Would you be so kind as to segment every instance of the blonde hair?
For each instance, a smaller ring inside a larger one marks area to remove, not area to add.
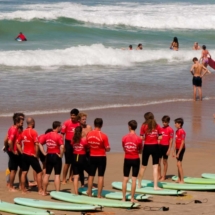
[[[87,117],[87,114],[83,112],[80,112],[78,115],[78,120],[79,120],[83,117]]]

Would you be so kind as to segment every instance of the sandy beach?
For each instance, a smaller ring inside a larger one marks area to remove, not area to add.
[[[140,125],[143,121],[143,114],[149,110],[154,113],[158,123],[161,124],[160,119],[165,113],[171,116],[171,126],[175,129],[173,126],[173,120],[177,117],[183,117],[185,122],[184,127],[187,133],[186,144],[186,151],[183,162],[184,172],[186,176],[201,177],[202,172],[207,172],[214,173],[214,165],[215,139],[213,134],[215,123],[212,115],[215,102],[214,100],[205,101],[201,102],[183,102],[169,103],[140,107],[120,108],[91,111],[86,111],[88,114],[88,123],[92,125],[95,117],[102,117],[104,121],[103,131],[108,134],[111,146],[111,152],[107,154],[108,162],[105,177],[105,185],[104,189],[108,190],[112,190],[111,183],[114,181],[122,181],[123,174],[122,169],[124,155],[121,146],[121,137],[127,133],[127,122],[132,119],[136,119],[139,125],[137,130],[138,134]],[[110,208],[104,208],[105,214],[157,214],[188,214],[192,215],[197,214],[213,214],[215,203],[214,192],[198,192],[188,191],[186,196],[181,197],[161,196],[154,196],[149,202],[141,202],[141,208],[137,210],[130,210]],[[2,153],[1,160],[1,171],[0,198],[2,201],[13,202],[14,197],[24,197],[45,200],[49,200],[53,201],[50,196],[45,197],[38,195],[34,188],[28,195],[23,195],[19,192],[13,193],[8,192],[5,181],[5,174],[4,170],[7,164],[7,156]],[[36,124],[36,128],[39,134],[43,132],[46,128],[50,127],[52,121],[57,120],[63,121],[68,118],[68,114],[55,114],[53,115],[35,115]],[[177,174],[176,163],[175,158],[169,157],[168,181],[171,181],[171,176]],[[2,140],[11,122],[11,118],[1,118],[0,128]],[[154,207],[169,207],[169,212],[164,212],[158,211],[148,212],[143,209],[145,206]],[[152,179],[152,174],[151,157],[149,163],[144,179]],[[61,186],[62,191],[69,192],[73,184],[69,183]],[[55,211],[56,215],[71,214],[80,214],[80,212]],[[197,200],[203,201],[203,199],[207,199],[207,203],[201,204],[195,204],[190,201]],[[54,190],[53,179],[52,175],[48,191]],[[174,205],[177,203],[185,204],[191,202],[189,205]],[[32,180],[32,174],[30,171],[28,179]],[[95,214],[102,214],[100,211]],[[94,180],[96,185],[97,179]],[[16,184],[18,182],[16,177]]]

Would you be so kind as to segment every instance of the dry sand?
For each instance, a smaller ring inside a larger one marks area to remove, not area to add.
[[[107,133],[110,139],[110,143],[112,147],[112,152],[107,154],[108,163],[105,175],[105,189],[112,190],[111,183],[114,181],[121,181],[122,177],[123,155],[121,147],[121,137],[127,133],[127,122],[132,119],[136,119],[140,125],[143,120],[143,114],[148,111],[153,112],[159,124],[162,116],[166,114],[170,115],[172,120],[171,124],[173,127],[173,120],[177,117],[183,117],[185,121],[184,129],[187,133],[186,145],[187,147],[183,162],[184,173],[188,176],[201,177],[201,173],[206,172],[215,173],[214,166],[215,140],[214,131],[215,125],[212,114],[214,114],[215,100],[201,102],[192,102],[170,103],[143,107],[123,108],[110,109],[106,110],[88,111],[88,123],[92,125],[94,117],[102,117],[104,120],[104,126],[103,131]],[[215,214],[215,197],[214,192],[198,192],[188,191],[187,195],[183,197],[161,196],[153,196],[152,201],[145,202],[141,202],[141,208],[137,210],[130,210],[110,208],[104,208],[104,214],[161,214],[188,214],[192,215],[201,214]],[[14,197],[21,197],[55,201],[50,196],[44,197],[37,194],[36,190],[32,190],[29,194],[23,196],[20,192],[12,193],[7,191],[5,180],[5,173],[3,170],[0,174],[1,179],[0,184],[0,198],[2,201],[13,202]],[[42,133],[46,128],[50,127],[52,121],[57,120],[63,121],[68,118],[68,114],[56,114],[52,115],[35,116],[38,133]],[[0,129],[0,134],[2,139],[11,123],[11,119],[7,118],[1,118]],[[169,177],[177,173],[175,158],[169,157],[169,164],[168,175]],[[168,212],[156,211],[145,211],[144,206],[157,207],[165,206],[170,208]],[[152,167],[150,158],[149,164],[144,177],[146,179],[152,179]],[[0,160],[1,164],[0,169],[4,170],[7,164],[7,156],[2,153]],[[55,211],[56,215],[71,214],[81,214],[81,212],[63,212]],[[64,191],[70,191],[72,185],[69,183],[60,187]],[[197,199],[200,200],[207,199],[207,203],[195,204],[192,201]],[[52,175],[48,191],[54,190]],[[174,205],[177,203],[188,203],[192,202],[187,205]],[[29,177],[32,181],[32,173],[30,172]],[[95,214],[102,214],[100,211]],[[96,177],[95,184],[97,179]]]

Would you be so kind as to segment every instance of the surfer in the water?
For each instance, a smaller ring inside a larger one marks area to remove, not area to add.
[[[20,39],[22,41],[27,41],[27,39],[23,33],[21,31],[19,34],[15,39],[15,40]]]
[[[192,48],[194,50],[200,50],[201,48],[198,43],[199,42],[195,42]]]
[[[173,50],[178,51],[179,47],[179,45],[178,38],[176,37],[174,37],[172,43],[170,45],[170,49]]]
[[[206,67],[199,63],[198,59],[195,56],[193,59],[193,63],[194,63],[191,68],[190,71],[193,76],[193,97],[195,102],[196,100],[196,92],[198,89],[199,99],[201,102],[202,98],[202,78],[207,72],[210,73],[210,72]]]
[[[137,48],[135,49],[138,50],[142,50],[143,49],[142,44],[138,44]]]
[[[211,58],[211,56],[208,50],[207,50],[205,45],[202,46],[202,51],[200,61],[202,60],[202,63],[206,68],[208,64],[208,58]]]

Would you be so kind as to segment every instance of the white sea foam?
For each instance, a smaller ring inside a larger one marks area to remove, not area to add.
[[[74,66],[97,65],[106,66],[110,65],[117,66],[131,66],[137,63],[160,61],[169,62],[178,62],[191,61],[193,57],[200,57],[201,52],[199,51],[188,50],[172,51],[168,49],[152,50],[140,50],[142,51],[132,50],[133,51],[117,49],[109,47],[106,47],[101,44],[95,44],[90,46],[83,46],[71,47],[66,49],[44,50],[34,50],[4,51],[0,51],[0,65],[22,67],[30,67],[39,66],[43,68],[53,66],[59,67],[64,66]],[[210,52],[214,57],[215,53],[215,50],[211,50]]]
[[[84,111],[94,110],[105,109],[115,108],[132,107],[139,107],[143,106],[156,105],[164,103],[184,102],[189,102],[194,100],[192,99],[187,99],[184,98],[180,99],[171,99],[156,101],[151,101],[143,103],[129,104],[117,104],[100,106],[84,108],[82,107],[78,107],[79,110]],[[70,109],[61,109],[57,110],[39,111],[25,112],[24,110],[20,110],[21,113],[22,111],[26,114],[24,115],[42,115],[53,114],[62,113],[66,113],[70,112]],[[0,114],[0,117],[8,117],[13,115],[13,113],[7,113],[3,114]],[[210,100],[215,99],[214,97],[208,97],[207,100]]]
[[[215,22],[215,4],[197,5],[186,3],[164,4],[133,4],[125,3],[123,4],[107,5],[89,6],[66,2],[61,3],[45,4],[30,4],[17,6],[13,12],[0,13],[0,19],[17,19],[30,20],[35,18],[38,19],[56,19],[60,17],[65,17],[75,19],[80,21],[98,24],[113,25],[123,25],[130,26],[153,29],[215,29],[214,20]]]

